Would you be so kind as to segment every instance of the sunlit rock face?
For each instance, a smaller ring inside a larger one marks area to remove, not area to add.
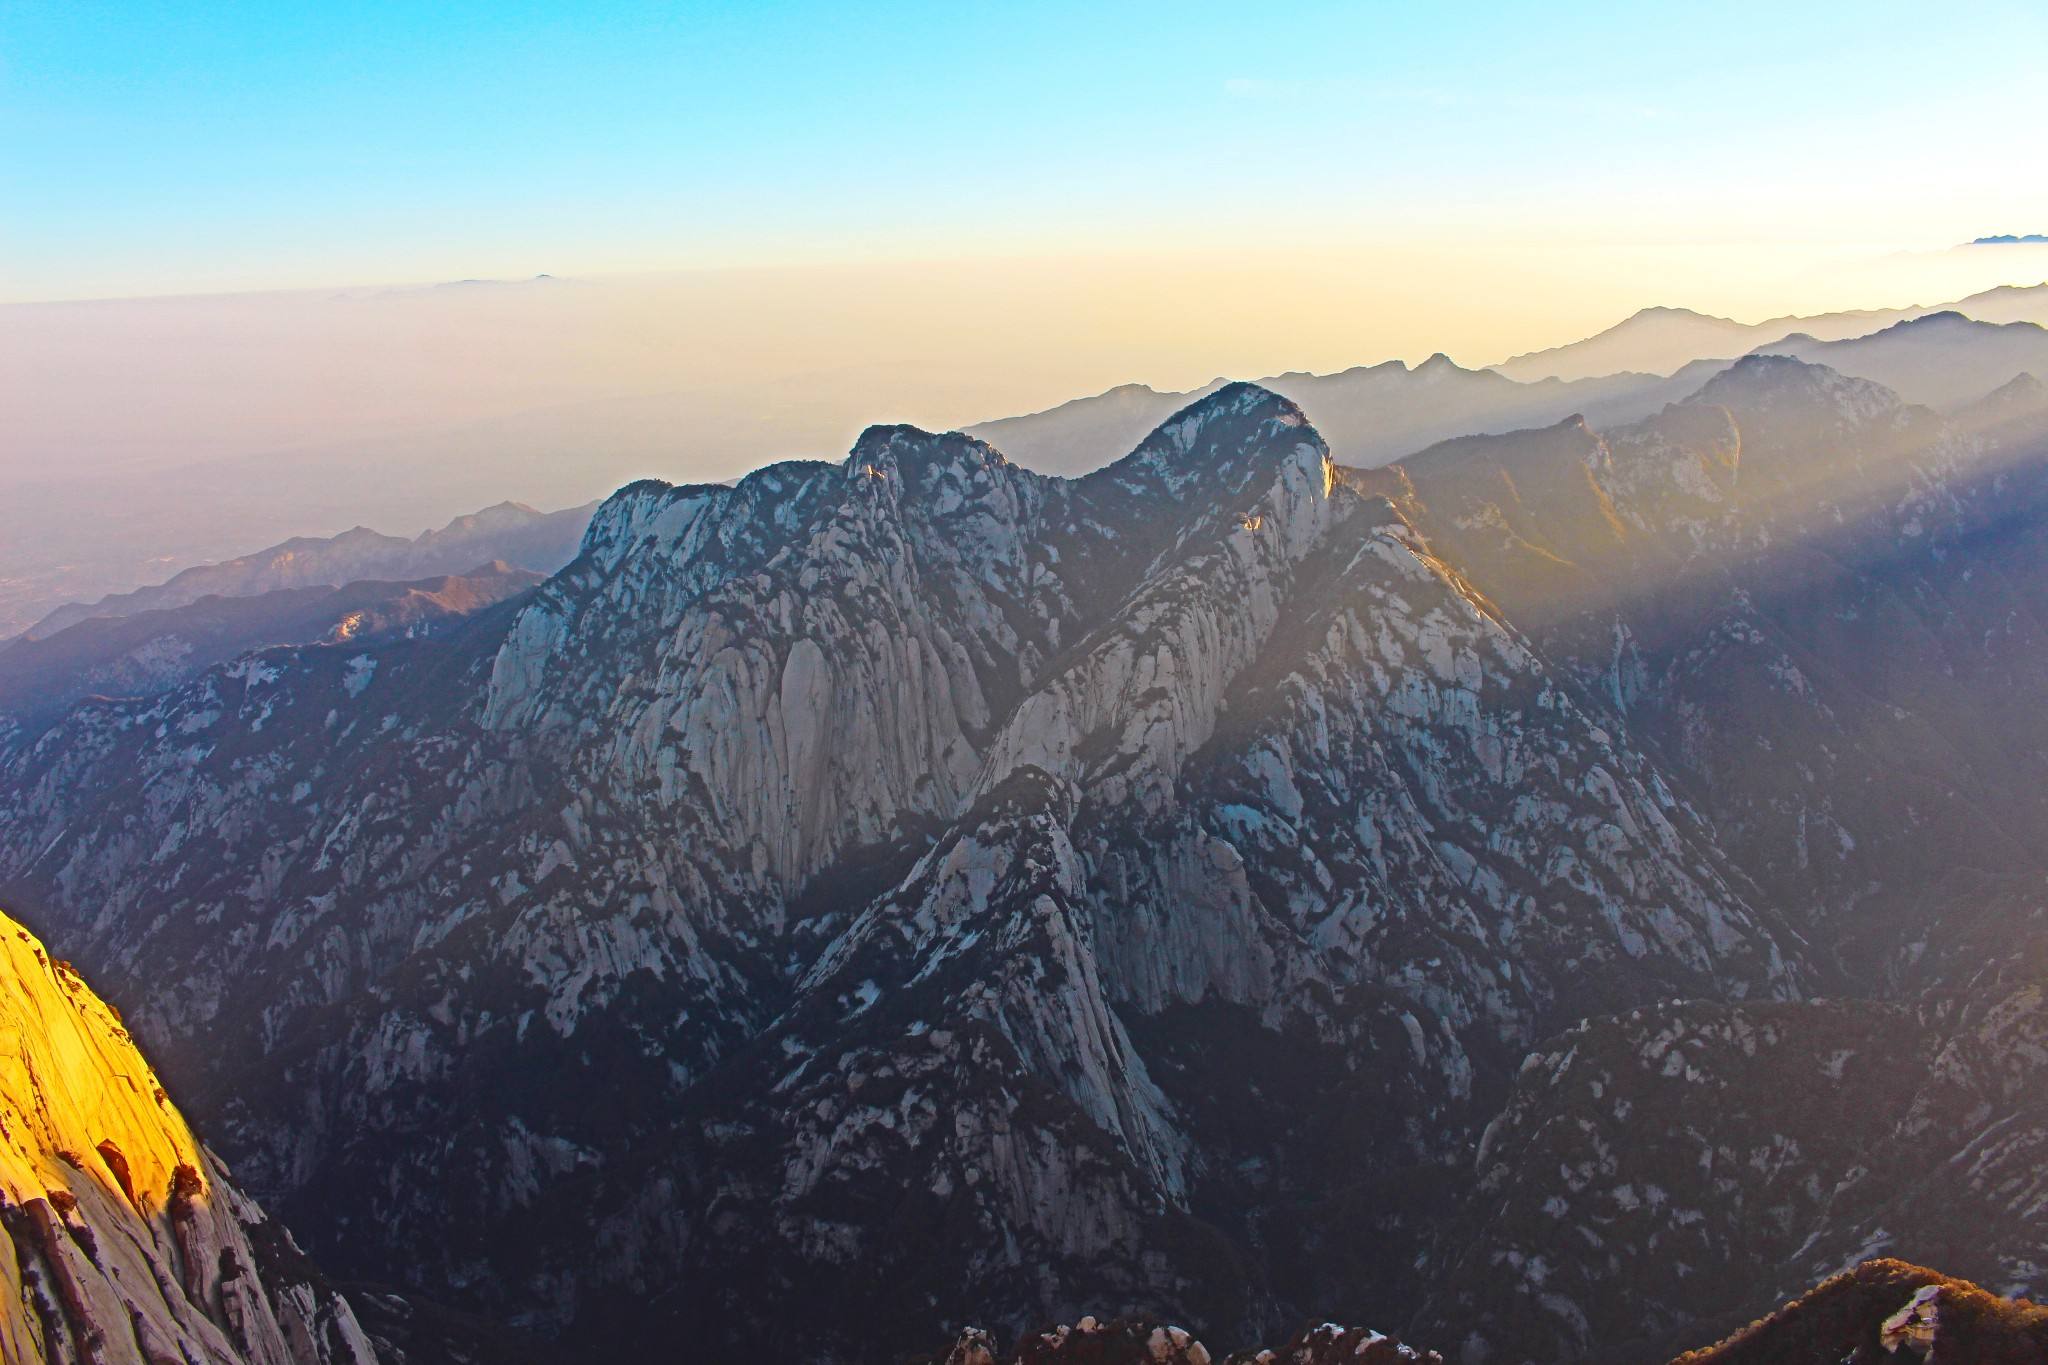
[[[231,1184],[225,1167],[196,1141],[114,1012],[17,922],[0,914],[0,1231],[12,1248],[0,1257],[0,1353],[6,1360],[156,1365],[197,1361],[259,1365],[370,1365],[377,1357],[347,1303],[310,1269],[288,1233]]]
[[[1815,366],[1759,357],[1641,425],[1602,433],[1578,423],[1436,448],[1388,470],[1344,470],[1294,405],[1255,386],[1228,385],[1167,420],[1123,460],[1077,481],[1030,474],[970,437],[874,428],[843,464],[778,464],[729,487],[628,486],[594,515],[579,558],[530,596],[432,638],[265,651],[144,702],[84,702],[48,733],[0,739],[0,871],[117,997],[251,1184],[337,1271],[425,1289],[552,1334],[567,1359],[633,1358],[686,1338],[717,1358],[893,1359],[978,1321],[1007,1338],[1088,1312],[1163,1316],[1219,1341],[1278,1340],[1304,1319],[1409,1325],[1450,1284],[1431,1342],[1547,1351],[1558,1329],[1491,1256],[1566,1178],[1520,1135],[1538,1058],[1587,1016],[1681,1020],[1676,998],[1736,1011],[1798,1010],[1815,993],[1914,996],[1985,962],[1956,899],[1918,864],[1946,845],[2022,910],[2047,745],[1969,740],[1982,723],[2035,725],[2032,537],[2039,463]],[[1569,1320],[1634,1232],[1565,1244]],[[1597,1320],[1595,1345],[1721,1311],[1674,1296],[1656,1318]],[[1673,1162],[1726,1141],[1709,1109],[1667,1134]],[[1794,1048],[1753,1082],[1798,1084],[1809,1056]],[[1611,1068],[1645,1097],[1669,1078]]]
[[[1781,1308],[1735,1331],[1712,1346],[1695,1349],[1678,1358],[1672,1365],[1800,1365],[1813,1361],[1838,1361],[1846,1365],[1885,1365],[1898,1360],[1966,1360],[1987,1365],[2022,1365],[2048,1358],[2048,1310],[2034,1303],[2001,1296],[1976,1284],[1893,1258],[1876,1258],[1832,1276]]]

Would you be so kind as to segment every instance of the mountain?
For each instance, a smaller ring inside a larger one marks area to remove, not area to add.
[[[1217,1341],[1279,1340],[1304,1319],[1378,1323],[1469,1358],[1651,1359],[1740,1326],[1842,1264],[1895,1251],[2019,1292],[2039,1277],[2039,981],[2048,796],[2048,427],[2019,417],[1993,442],[1870,382],[1786,357],[1750,356],[1642,419],[1456,438],[1387,468],[1346,467],[1299,406],[1259,385],[1228,384],[1172,414],[1122,459],[1077,480],[1031,473],[971,436],[873,427],[842,464],[787,462],[730,485],[630,484],[598,509],[573,562],[535,591],[422,638],[263,650],[146,698],[84,700],[39,736],[0,733],[0,884],[105,984],[249,1184],[334,1269],[548,1334],[556,1358],[895,1359],[979,1322],[1010,1338],[1088,1313],[1141,1315]],[[1463,384],[1448,362],[1398,381]]]
[[[1948,304],[1887,309],[1862,309],[1808,316],[1789,315],[1748,324],[1683,308],[1659,307],[1644,308],[1616,325],[1583,340],[1514,357],[1493,368],[1502,375],[1525,382],[1553,379],[1573,380],[1633,371],[1665,376],[1696,360],[1738,355],[1800,335],[1823,342],[1864,336],[1901,322],[1949,310],[1988,322],[2030,321],[2048,323],[2048,284],[2032,286],[2000,286]]]
[[[289,1234],[235,1187],[226,1168],[194,1138],[112,1009],[14,920],[0,913],[0,1134],[0,1235],[13,1253],[1,1258],[0,1355],[11,1361],[160,1365],[201,1360],[226,1365],[372,1365],[379,1357],[346,1301],[310,1265]]]
[[[1834,1277],[1711,1346],[1679,1356],[1670,1365],[1888,1365],[1897,1360],[1976,1361],[1990,1365],[2036,1365],[2048,1356],[2048,1311],[2022,1299],[2014,1303],[1969,1282],[1903,1262],[1877,1258]],[[944,1357],[919,1357],[921,1365],[1210,1365],[1210,1350],[1184,1328],[1150,1320],[1102,1320],[1092,1317],[1025,1335],[1005,1354],[988,1331],[968,1327]],[[1382,1332],[1321,1321],[1300,1331],[1275,1351],[1247,1349],[1222,1358],[1225,1365],[1441,1365],[1442,1354],[1410,1348]]]
[[[1125,384],[1093,396],[1074,399],[1044,411],[990,421],[966,428],[965,433],[987,442],[1026,466],[1041,472],[1072,476],[1085,474],[1133,448],[1173,412],[1221,388],[1226,381],[1215,380],[1197,389],[1184,392],[1162,392],[1142,384]]]
[[[1762,885],[1769,903],[1801,906],[1809,937],[1840,917],[1835,954],[1862,955],[1873,917],[1921,904],[1952,866],[1999,868],[2023,876],[2038,818],[2034,707],[2043,702],[2022,662],[2041,647],[2037,541],[2048,509],[2041,426],[1995,455],[1878,386],[1788,359],[1751,357],[1655,418],[1599,436],[1570,423],[1549,432],[1451,442],[1379,477],[1406,517],[1547,656],[1604,697],[1711,815],[1721,843]]]
[[[328,538],[297,537],[240,558],[184,569],[162,584],[48,610],[22,632],[31,638],[47,638],[79,622],[95,618],[118,618],[190,605],[209,597],[250,597],[280,589],[340,586],[367,581],[411,582],[443,575],[461,575],[498,560],[519,569],[551,574],[572,559],[593,506],[546,513],[508,501],[453,520],[444,527],[409,540],[360,527]],[[18,613],[31,605],[24,601],[7,608]]]
[[[1910,399],[1944,406],[1988,392],[1996,380],[1959,397],[1920,371],[1948,367],[1972,379],[1988,357],[1915,356],[1865,372],[1858,352],[1812,350],[1813,344],[1865,337],[1906,321],[1955,311],[1988,323],[2048,322],[2048,284],[1988,289],[1952,304],[1781,317],[1750,325],[1677,307],[1650,307],[1585,341],[1519,356],[1489,370],[1466,370],[1439,354],[1412,369],[1397,361],[1324,375],[1289,372],[1259,382],[1300,405],[1344,464],[1374,467],[1446,439],[1547,425],[1576,413],[1599,427],[1636,421],[1690,394],[1738,355],[1758,350],[1797,355],[1893,386]],[[1039,412],[985,422],[965,429],[1031,469],[1073,477],[1099,467],[1129,448],[1173,412],[1221,387],[1220,380],[1188,392],[1163,392],[1135,383]]]
[[[2002,1299],[1973,1284],[1895,1260],[1873,1260],[1832,1278],[1802,1297],[1715,1346],[1683,1355],[1672,1365],[1797,1365],[1822,1360],[1850,1365],[1886,1365],[1899,1359],[1964,1360],[1991,1365],[2022,1365],[2048,1358],[2048,1310],[2024,1301]]]
[[[93,616],[44,636],[19,637],[0,653],[0,711],[29,726],[59,714],[87,695],[146,695],[159,693],[241,655],[278,644],[366,644],[394,636],[421,636],[446,628],[451,621],[520,594],[542,581],[542,574],[510,568],[500,560],[463,575],[448,575],[412,583],[357,582],[341,587],[276,588],[250,596],[207,596],[187,605],[142,610],[126,616]]]
[[[1509,1341],[1541,1358],[1653,1359],[1752,1317],[1760,1304],[1860,1258],[1903,1246],[1997,1284],[2030,1287],[2041,1248],[2036,1164],[2048,1123],[2038,1098],[2043,1019],[2034,980],[2008,976],[1981,1001],[1951,990],[1916,1005],[1830,1001],[1771,1007],[1695,1005],[1591,1022],[1541,1048],[1481,1146],[1480,1191],[1491,1207],[1418,1320],[1416,1332],[1459,1330],[1462,1339]],[[1652,1250],[1629,1270],[1629,1301],[1615,1297],[1611,1266],[1556,1255],[1559,1240],[1598,1237],[1602,1245]]]
[[[1959,312],[1945,311],[1900,323],[1870,335],[1828,343],[1803,335],[1790,336],[1765,348],[1769,353],[1789,355],[1883,384],[1909,400],[1941,408],[1957,407],[1982,398],[2022,374],[2048,373],[2048,329],[2034,322],[1993,323],[1974,320]]]
[[[2042,653],[2045,427],[1989,453],[1876,386],[1786,359],[1754,357],[1709,383],[1695,399],[1632,429],[1456,442],[1409,463],[1399,504],[1542,651],[1606,693],[1634,736],[1663,757],[1669,781],[1692,796],[1762,903],[1798,907],[1803,954],[1838,1000],[1777,1005],[1671,1004],[1590,1021],[1534,1050],[1478,1147],[1477,1183],[1414,1335],[1505,1346],[1543,1358],[1654,1359],[1844,1264],[1889,1249],[2022,1290],[2032,1283],[2041,1234],[2030,1177],[2012,1178],[2048,1130],[2032,1107],[2039,1024],[2030,981],[2040,959],[2037,854],[2044,813],[2033,792],[2048,739],[2031,713],[2043,702],[2026,661]],[[1560,1257],[1559,1244],[1635,1249],[1625,1307],[1604,1254]]]
[[[1449,437],[1478,432],[1504,432],[1580,414],[1598,422],[1633,420],[1693,391],[1706,376],[1697,370],[1669,378],[1624,373],[1570,384],[1552,380],[1524,384],[1488,371],[1466,370],[1439,353],[1412,369],[1398,360],[1324,375],[1293,372],[1261,381],[1261,385],[1298,403],[1328,441],[1335,458],[1348,465],[1376,466]],[[1082,475],[1113,460],[1180,408],[1214,392],[1221,381],[1187,393],[1161,393],[1142,385],[1128,385],[1040,412],[988,422],[966,429],[1030,469],[1069,476]]]
[[[1757,342],[1756,333],[1773,324],[1744,324],[1731,319],[1674,307],[1649,307],[1582,341],[1512,357],[1494,368],[1497,373],[1523,383],[1551,379],[1572,380],[1631,371],[1666,375],[1699,358],[1742,354]],[[1843,325],[1854,328],[1875,314],[1859,313]],[[1797,323],[1821,325],[1818,319],[1798,319]]]
[[[1681,1354],[1670,1365],[1814,1365],[1818,1362],[1881,1365],[1904,1359],[1949,1360],[2026,1365],[2048,1359],[2048,1309],[1994,1295],[1972,1283],[1894,1259],[1872,1259],[1838,1275],[1715,1344]],[[947,1355],[920,1358],[919,1365],[1208,1365],[1214,1358],[1206,1345],[1178,1326],[1146,1319],[1102,1321],[1090,1315],[1075,1323],[1025,1335],[1005,1354],[992,1334],[977,1328],[965,1329]],[[1278,1349],[1243,1349],[1223,1358],[1223,1365],[1405,1365],[1441,1365],[1440,1353],[1418,1350],[1376,1331],[1327,1322],[1305,1327]]]
[[[1462,1179],[1467,1141],[1526,1046],[1583,1013],[1677,995],[1793,996],[1805,978],[1788,928],[1746,902],[1692,815],[1379,499],[1353,490],[1293,404],[1240,384],[1189,408],[1116,465],[1072,483],[1027,473],[971,438],[877,428],[842,466],[777,465],[731,487],[630,486],[594,517],[581,555],[515,618],[364,651],[278,650],[145,702],[89,703],[8,763],[5,876],[58,917],[89,886],[114,897],[77,949],[118,976],[253,1178],[292,1218],[314,1218],[328,1263],[547,1323],[582,1352],[631,1352],[681,1329],[730,1333],[705,1347],[821,1352],[929,1341],[932,1298],[1018,1323],[1059,1313],[1082,1286],[1262,1322],[1329,1292],[1412,1300],[1414,1239]],[[1310,1267],[1361,1216],[1385,1248]],[[1354,1122],[1314,1124],[1308,1098],[1342,1096]],[[147,845],[115,831],[156,826],[175,808],[183,831]],[[1219,1077],[1212,1048],[1243,1059]]]
[[[2021,286],[2006,285],[1988,289],[1932,311],[1958,311],[1975,320],[1996,323],[2030,321],[2048,325],[2048,316],[2043,316],[2043,300],[2048,297],[2048,285]]]
[[[2031,373],[2023,372],[1975,402],[1956,409],[1952,416],[1953,423],[1960,429],[1998,441],[2009,435],[2017,435],[2022,439],[2048,415],[2048,386]]]

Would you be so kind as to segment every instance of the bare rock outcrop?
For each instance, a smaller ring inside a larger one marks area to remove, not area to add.
[[[115,1015],[65,962],[54,961],[26,929],[0,914],[0,1233],[13,1253],[0,1258],[0,1359],[90,1365],[373,1365],[377,1356],[346,1302],[316,1275],[265,1249],[290,1239],[233,1186],[223,1165],[194,1138]]]

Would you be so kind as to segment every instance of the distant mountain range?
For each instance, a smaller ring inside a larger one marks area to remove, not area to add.
[[[1866,309],[1807,316],[1787,315],[1751,325],[1682,308],[1648,307],[1610,328],[1578,342],[1517,356],[1493,368],[1499,373],[1525,382],[1551,378],[1575,379],[1633,371],[1669,375],[1692,360],[1739,355],[1799,333],[1822,342],[1862,336],[1900,322],[1938,312],[1955,311],[1974,319],[1992,322],[2029,321],[2048,323],[2048,283],[2034,286],[2000,286],[1951,303],[1893,309]]]
[[[1291,372],[1258,381],[1302,406],[1342,462],[1359,466],[1381,465],[1450,438],[1544,426],[1576,414],[1598,428],[1639,420],[1688,395],[1742,354],[1759,351],[1802,355],[1847,373],[1889,384],[1910,400],[1945,407],[1973,400],[2019,373],[2048,374],[2034,319],[2048,321],[2048,285],[1992,289],[1940,309],[1868,310],[1746,324],[1670,307],[1647,309],[1585,342],[1520,358],[1490,370],[1468,370],[1440,354],[1412,368],[1397,360],[1324,375]],[[1219,380],[1187,392],[1162,392],[1140,384],[1126,385],[1038,412],[980,423],[965,430],[1034,470],[1071,476],[1099,468],[1180,407],[1223,386]],[[1899,331],[1898,323],[1932,318],[1964,319],[1975,328]],[[1939,359],[1928,348],[1964,344],[1969,348]]]
[[[1829,342],[1799,333],[1758,349],[1763,353],[1789,355],[1880,383],[1909,401],[1949,410],[1984,398],[2018,378],[2048,375],[2048,329],[2034,322],[1997,323],[1974,320],[1957,311],[1941,311],[1898,323],[1869,335]]]
[[[362,581],[340,586],[277,587],[243,596],[209,595],[183,605],[141,609],[125,615],[95,615],[48,634],[22,637],[0,649],[0,711],[30,723],[59,713],[87,695],[142,696],[163,692],[228,660],[272,646],[325,643],[364,646],[395,637],[424,637],[464,616],[524,592],[546,576],[497,561],[462,575],[445,575],[409,583]]]
[[[436,576],[465,573],[498,560],[513,569],[550,574],[573,558],[594,505],[543,513],[519,503],[504,502],[456,519],[444,527],[409,539],[358,527],[331,537],[297,537],[238,558],[188,568],[161,584],[51,609],[20,631],[28,639],[46,638],[93,617],[114,619],[189,605],[208,597],[246,597],[285,588],[336,587],[363,581],[409,582]]]
[[[1363,467],[1382,464],[1451,437],[1548,425],[1573,414],[1598,424],[1618,424],[1643,417],[1695,390],[1705,375],[1691,370],[1669,378],[1645,374],[1617,374],[1575,381],[1516,381],[1491,371],[1465,369],[1439,353],[1413,368],[1397,360],[1325,375],[1291,372],[1259,381],[1261,385],[1300,404],[1342,462]],[[1160,392],[1143,385],[1127,385],[1040,412],[978,424],[966,430],[1030,469],[1072,477],[1099,468],[1133,445],[1171,413],[1222,388],[1219,380],[1189,392]]]
[[[247,545],[233,526],[276,537],[295,525],[405,525],[417,508],[453,506],[479,480],[536,488],[573,486],[597,469],[660,469],[725,450],[742,462],[789,450],[840,448],[836,412],[864,412],[899,377],[857,366],[789,379],[742,393],[710,389],[551,406],[447,427],[330,439],[282,451],[161,468],[147,461],[111,481],[67,481],[54,469],[18,468],[0,511],[0,636],[79,620],[78,605],[120,611],[112,598]],[[1440,439],[1551,423],[1576,412],[1598,427],[1635,420],[1696,389],[1707,373],[1683,367],[1736,356],[1799,331],[1821,341],[1863,334],[1936,309],[1908,308],[1782,318],[1752,326],[1678,309],[1650,309],[1593,339],[1505,363],[1494,376],[1534,382],[1494,385],[1438,356],[1412,369],[1394,362],[1319,376],[1291,371],[1263,382],[1303,405],[1344,461],[1367,466],[1404,456]],[[1117,457],[1173,411],[1217,385],[1182,392],[1125,386],[1039,414],[982,423],[969,428],[1030,467],[1061,474],[1085,472]],[[431,562],[365,564],[322,576],[332,586],[363,577],[399,581],[467,570],[492,559],[542,571],[560,567],[503,547],[480,547]],[[1988,290],[1947,307],[1984,321],[2048,320],[2048,286]],[[464,285],[427,293],[460,294],[500,287]]]
[[[1376,1324],[1471,1359],[1644,1362],[1731,1333],[1846,1265],[1896,1252],[2024,1293],[2048,1263],[2037,1171],[2048,1133],[2048,728],[2048,416],[2018,376],[1985,372],[1949,415],[1820,364],[1764,353],[1733,359],[1638,420],[1461,435],[1376,468],[1338,460],[1307,409],[1260,385],[1226,384],[1168,414],[1125,455],[1077,479],[1034,473],[975,437],[878,426],[841,463],[784,462],[729,485],[631,484],[605,502],[567,567],[517,599],[360,644],[289,643],[214,665],[153,695],[93,699],[0,730],[0,887],[103,986],[245,1182],[331,1269],[546,1333],[552,1358],[892,1361],[979,1322],[1014,1342],[1047,1323],[1136,1311],[1227,1343],[1285,1340],[1304,1319]],[[1429,393],[1535,388],[1439,362],[1353,373],[1317,401],[1361,439],[1372,385],[1426,417]],[[1872,356],[1913,355],[1938,318],[1874,338]]]
[[[1832,339],[1800,332],[1656,373],[1525,381],[1436,358],[1165,394],[1136,385],[962,433],[873,426],[843,460],[773,463],[734,483],[630,482],[588,514],[500,506],[413,540],[365,532],[289,542],[46,619],[0,649],[0,893],[126,1012],[103,1015],[76,973],[4,921],[0,1017],[35,1055],[0,1094],[0,1219],[19,1275],[0,1341],[23,1359],[240,1365],[533,1360],[581,1362],[675,1358],[889,1365],[951,1339],[950,1365],[1215,1365],[1202,1343],[1274,1342],[1296,1364],[1426,1362],[1367,1323],[1459,1360],[1643,1365],[1714,1340],[1694,1365],[2041,1359],[2048,1212],[2048,328],[1941,309]],[[66,997],[89,1018],[89,1046],[42,1042]],[[94,1104],[37,1117],[55,1071]],[[233,1169],[180,1130],[174,1090]],[[1983,312],[2032,308],[2039,291],[1992,291]]]

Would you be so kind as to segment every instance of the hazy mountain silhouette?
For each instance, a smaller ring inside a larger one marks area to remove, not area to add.
[[[1300,405],[1342,463],[1360,466],[1379,465],[1451,437],[1548,425],[1574,413],[1600,424],[1641,418],[1694,390],[1710,371],[1688,371],[1672,377],[1627,373],[1571,382],[1548,380],[1524,383],[1487,370],[1467,370],[1440,353],[1412,368],[1397,360],[1326,374],[1288,372],[1258,382]],[[1176,410],[1217,390],[1222,381],[1184,393],[1158,391],[1143,385],[1127,385],[1040,412],[986,422],[965,429],[1030,469],[1070,476],[1086,473],[1115,459]]]
[[[1789,355],[1884,385],[1909,401],[1946,409],[1978,401],[2025,375],[2048,374],[2048,329],[2032,322],[1997,323],[1974,320],[1957,311],[1945,311],[1902,322],[1870,335],[1831,342],[1799,334],[1759,348],[1759,353]]]
[[[1555,377],[1569,379],[1634,370],[1667,375],[1692,360],[1745,353],[1797,333],[1826,341],[1862,336],[1904,320],[1950,309],[1984,321],[2048,321],[2048,283],[2034,286],[2000,286],[1951,303],[1890,309],[1863,309],[1807,316],[1784,316],[1750,324],[1680,308],[1648,307],[1609,328],[1579,342],[1520,355],[1492,368],[1521,381]]]

